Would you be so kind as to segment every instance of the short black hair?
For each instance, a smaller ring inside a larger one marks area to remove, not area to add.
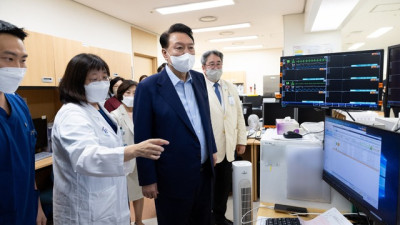
[[[223,53],[217,50],[211,50],[209,51],[208,51],[204,53],[203,54],[201,58],[201,64],[204,65],[206,64],[207,59],[210,55],[214,55],[218,56],[221,60],[222,63],[223,61]]]
[[[163,62],[165,63],[162,63],[157,69],[158,74],[160,72],[164,69],[167,64],[168,63]]]
[[[125,92],[133,86],[137,86],[139,84],[135,81],[131,80],[124,80],[119,87],[118,86],[116,98],[121,102],[123,100],[123,96]]]
[[[160,43],[162,48],[168,48],[169,42],[169,37],[171,33],[179,32],[180,33],[184,33],[188,35],[193,41],[194,44],[194,42],[193,33],[190,27],[189,27],[184,24],[180,23],[176,23],[171,26],[168,31],[164,32],[160,37]]]
[[[27,35],[27,33],[22,29],[24,28],[19,28],[12,24],[2,20],[0,20],[0,34],[9,34],[17,37],[23,41]]]
[[[139,79],[139,83],[140,82],[144,79],[148,77],[147,75],[141,75]]]
[[[61,80],[59,84],[60,100],[63,103],[75,103],[80,104],[83,102],[87,103],[86,95],[84,87],[86,78],[88,74],[91,70],[100,70],[105,69],[109,77],[110,75],[109,68],[105,61],[98,56],[93,54],[82,53],[77,55],[70,60],[66,68],[64,75]]]
[[[109,93],[113,94],[113,87],[117,82],[121,80],[122,81],[124,81],[124,78],[120,77],[117,77],[113,78],[110,82]]]

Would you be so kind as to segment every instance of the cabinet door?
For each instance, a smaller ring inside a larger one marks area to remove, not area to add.
[[[52,36],[33,32],[28,32],[28,36],[24,42],[28,54],[27,63],[27,72],[20,86],[55,86],[54,60],[54,53],[53,42],[54,40]]]
[[[87,47],[83,46],[81,42],[60,38],[55,37],[54,39],[54,43],[55,73],[55,77],[56,81],[55,85],[58,86],[59,83],[64,74],[67,65],[70,60],[75,56],[81,53],[85,53],[89,52],[89,47]]]
[[[241,84],[245,83],[246,79],[246,75],[245,71],[224,71],[223,76],[222,74],[222,79],[224,79],[231,82],[232,83],[237,84]]]
[[[127,53],[119,52],[100,48],[90,47],[90,52],[99,56],[108,64],[110,71],[111,76],[112,78],[116,75],[122,77],[126,79],[132,79],[131,64],[131,55]]]

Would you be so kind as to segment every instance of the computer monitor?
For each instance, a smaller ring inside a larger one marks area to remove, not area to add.
[[[400,153],[399,149],[400,143],[400,134],[397,133],[344,120],[337,119],[330,117],[326,117],[325,121],[324,142],[324,157],[323,178],[329,185],[340,193],[374,221],[378,224],[384,224],[391,225],[400,224],[399,214],[399,185]]]
[[[264,102],[263,105],[263,122],[264,126],[271,127],[275,127],[276,123],[276,119],[282,119],[289,116],[289,117],[294,118],[294,108],[292,107],[282,107],[282,105],[278,102]]]
[[[297,120],[299,124],[306,122],[317,122],[324,121],[325,119],[326,110],[325,110],[318,108],[307,108],[299,107],[298,110]]]
[[[248,119],[249,115],[253,114],[252,113],[252,104],[250,103],[242,103],[242,107],[245,123],[247,127],[248,125]]]
[[[391,108],[394,107],[400,107],[400,45],[396,45],[394,46],[389,46],[388,49],[387,71],[386,80],[387,81],[385,94],[387,94],[387,107]]]
[[[35,149],[39,152],[43,150],[48,146],[47,127],[47,119],[37,118],[33,118],[35,119],[32,119],[36,132],[37,132]]]
[[[281,85],[281,102],[283,106],[306,107],[340,108],[379,110],[382,103],[381,98],[382,94],[383,60],[384,54],[383,50],[369,50],[363,51],[334,53],[281,57]]]
[[[262,109],[263,97],[259,95],[248,95],[243,97],[243,103],[251,103],[252,105],[252,114],[256,114],[259,118],[262,118]]]
[[[259,95],[245,95],[247,96],[243,96],[243,103],[251,103],[253,108],[261,108],[263,101],[263,97]]]

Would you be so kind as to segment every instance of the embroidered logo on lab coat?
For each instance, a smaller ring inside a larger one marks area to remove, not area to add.
[[[109,136],[109,131],[104,127],[102,127],[102,130],[106,136]]]

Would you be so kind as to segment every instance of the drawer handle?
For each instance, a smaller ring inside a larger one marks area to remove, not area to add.
[[[45,83],[52,83],[53,82],[53,78],[51,77],[42,77],[42,82]]]

